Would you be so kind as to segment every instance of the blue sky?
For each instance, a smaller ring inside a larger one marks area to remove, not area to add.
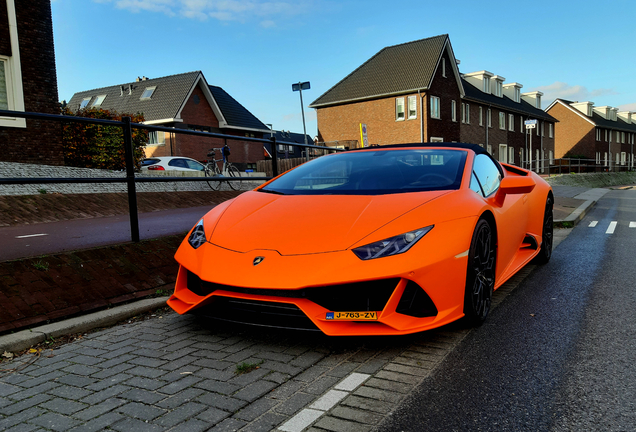
[[[384,47],[447,33],[463,73],[486,70],[524,85],[522,91],[543,91],[544,107],[557,97],[582,101],[591,100],[598,106],[608,105],[636,111],[636,2],[632,0],[613,0],[604,4],[596,0],[506,1],[443,1],[255,0],[52,0],[52,6],[59,96],[60,100],[69,100],[75,92],[134,81],[137,76],[158,77],[201,69],[209,84],[221,86],[263,122],[273,124],[275,129],[302,132],[299,94],[291,91],[291,83],[310,80],[312,89],[303,92],[308,135],[317,134],[315,111],[306,106]]]

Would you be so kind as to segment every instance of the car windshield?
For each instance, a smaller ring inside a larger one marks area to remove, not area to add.
[[[433,149],[390,149],[392,150],[356,151],[324,156],[304,164],[275,180],[259,190],[263,192],[290,195],[317,195],[332,194],[355,195],[374,195],[426,191],[459,189],[467,154],[465,150]]]

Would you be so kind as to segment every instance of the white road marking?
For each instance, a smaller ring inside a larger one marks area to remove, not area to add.
[[[629,227],[630,228],[636,228],[636,222],[630,222]]]
[[[29,235],[17,236],[15,237],[16,239],[27,238],[43,236],[47,236],[49,234],[43,233],[39,233],[41,234],[33,234]]]
[[[288,432],[300,432],[309,426],[337,404],[370,377],[372,375],[353,372],[334,387],[338,390],[330,390],[312,404],[298,413],[278,428],[278,430]]]
[[[598,223],[598,221],[591,221],[589,225],[589,227],[595,227]]]
[[[617,221],[612,221],[606,231],[606,234],[613,234],[617,225]]]

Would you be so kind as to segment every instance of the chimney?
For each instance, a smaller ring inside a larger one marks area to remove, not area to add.
[[[122,84],[120,87],[120,97],[123,96],[124,92],[124,87]]]
[[[129,84],[128,90],[128,94],[130,95],[132,94],[133,86],[132,84]]]
[[[138,76],[136,79],[136,82],[140,82],[142,80],[141,77]]]

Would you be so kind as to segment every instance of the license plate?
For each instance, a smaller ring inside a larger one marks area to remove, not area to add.
[[[326,312],[326,320],[377,320],[377,311],[366,311],[364,312]]]

